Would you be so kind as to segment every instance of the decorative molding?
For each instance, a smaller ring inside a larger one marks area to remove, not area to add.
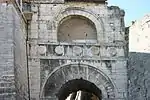
[[[56,86],[52,87],[50,87],[49,86],[50,91],[51,89],[52,88],[53,92],[55,92],[55,94],[62,85],[60,84],[63,84],[69,80],[80,78],[82,77],[82,78],[91,82],[94,82],[97,87],[103,91],[103,98],[109,98],[114,99],[117,94],[117,89],[116,89],[114,84],[108,76],[106,75],[101,71],[93,66],[87,65],[81,63],[79,67],[79,64],[67,64],[57,67],[52,71],[54,72],[51,72],[45,80],[45,81],[42,86],[42,91],[41,89],[40,97],[42,98],[46,97],[44,95],[44,89],[45,87],[48,88],[48,85],[54,84],[55,83],[57,85],[57,89]],[[60,74],[62,76],[61,80],[57,81],[57,80],[59,77]],[[51,93],[47,96],[52,96]],[[75,68],[77,70],[72,70]],[[69,71],[70,68],[71,71]],[[80,66],[80,71],[79,69]],[[76,72],[73,71],[78,71]],[[80,72],[83,71],[82,73]],[[58,83],[55,82],[60,82]],[[67,70],[65,70],[66,68]],[[54,83],[52,82],[54,81]],[[94,73],[96,74],[93,74]],[[93,78],[94,77],[96,78]]]

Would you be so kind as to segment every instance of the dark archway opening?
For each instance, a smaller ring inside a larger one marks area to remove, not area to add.
[[[80,100],[102,100],[102,95],[101,91],[95,84],[90,82],[86,80],[80,79],[73,79],[75,80],[71,80],[62,85],[62,86],[58,92],[57,96],[58,98],[58,100],[68,100],[67,98],[70,96],[70,99],[69,100],[75,100],[75,99],[78,95],[79,93],[80,95]]]

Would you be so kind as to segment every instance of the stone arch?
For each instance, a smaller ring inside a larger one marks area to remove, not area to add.
[[[92,12],[90,11],[88,11],[82,8],[74,7],[68,7],[70,8],[66,8],[66,9],[61,11],[56,18],[56,24],[55,22],[56,28],[56,33],[58,33],[58,29],[60,22],[62,22],[63,19],[69,16],[74,16],[74,15],[78,16],[82,16],[92,21],[95,25],[97,33],[97,37],[99,38],[97,38],[99,43],[102,43],[104,39],[104,25],[102,19]]]
[[[76,42],[80,43],[78,42],[85,43],[83,42],[92,43],[96,43],[97,41],[97,31],[95,25],[92,21],[87,18],[83,16],[75,15],[70,15],[72,16],[68,16],[61,20],[61,22],[59,24],[57,34],[57,38],[59,39],[56,39],[60,42]]]
[[[93,83],[102,91],[102,98],[109,98],[113,100],[117,95],[117,90],[115,86],[109,77],[106,75],[101,71],[93,66],[88,65],[79,63],[77,64],[66,64],[56,68],[53,72],[51,72],[47,78],[42,86],[40,97],[41,95],[41,98],[48,97],[56,97],[57,93],[63,84],[64,84],[70,80],[83,78],[83,79]]]

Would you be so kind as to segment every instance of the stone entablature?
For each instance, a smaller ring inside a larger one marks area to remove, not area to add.
[[[62,4],[68,2],[91,2],[100,3],[104,4],[107,0],[31,0],[31,2],[38,3],[44,3],[57,4]]]
[[[81,59],[98,60],[115,60],[122,59],[126,60],[125,59],[124,47],[122,46],[117,46],[115,47],[111,45],[112,46],[101,46],[97,44],[85,44],[69,43],[70,44],[66,43],[67,44],[63,43],[52,43],[54,44],[49,44],[39,45],[38,49],[39,55],[40,58],[51,59]]]

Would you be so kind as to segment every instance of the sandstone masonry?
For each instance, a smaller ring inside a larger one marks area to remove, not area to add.
[[[31,30],[29,33],[29,50],[29,54],[30,82],[31,98],[34,100],[44,99],[57,100],[57,94],[59,90],[66,82],[70,80],[82,78],[89,81],[93,83],[102,90],[103,99],[123,100],[127,99],[127,58],[127,53],[125,37],[124,15],[124,11],[119,8],[115,6],[108,7],[104,0],[100,0],[103,2],[93,3],[95,2],[75,2],[65,1],[61,0],[55,1],[36,0],[32,6],[30,10],[34,12],[32,17],[31,26]],[[88,32],[86,27],[90,27],[87,29],[91,29],[92,34]],[[75,22],[80,22],[80,26],[78,23]],[[81,35],[77,34],[81,32]],[[92,35],[89,37],[87,36]],[[93,25],[93,27],[90,26]]]
[[[27,63],[26,62],[26,49],[25,45],[26,41],[25,40],[26,34],[26,30],[24,22],[18,13],[15,7],[11,4],[1,3],[0,6],[0,48],[0,90],[0,99],[5,100],[16,100],[17,97],[18,99],[19,100],[23,100],[27,99],[27,76],[26,72],[27,72],[26,68]]]
[[[124,20],[125,12],[117,6],[108,6],[106,0],[95,0],[91,2],[91,0],[85,1],[84,2],[73,0],[36,0],[29,2],[27,0],[23,0],[24,3],[4,3],[0,4],[0,99],[5,100],[59,100],[59,92],[60,88],[65,87],[67,82],[76,79],[82,79],[92,83],[101,90],[103,100],[150,100],[149,83],[149,64],[150,60],[149,51],[149,37],[148,33],[150,28],[149,27],[149,15],[145,16],[142,20],[137,21],[129,28],[129,34],[125,32]],[[129,53],[128,50],[128,34],[129,36]]]

